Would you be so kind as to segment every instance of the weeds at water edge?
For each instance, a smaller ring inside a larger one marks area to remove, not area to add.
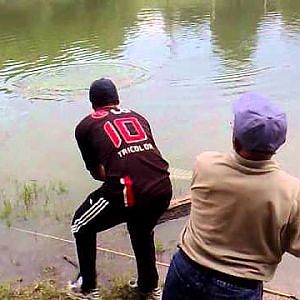
[[[157,239],[155,241],[155,246],[156,252],[157,254],[161,254],[165,252],[166,250],[165,246],[164,245],[161,240]]]
[[[6,222],[6,224],[10,227],[13,220],[20,219],[26,220],[30,217],[43,215],[48,217],[52,217],[58,221],[62,220],[64,216],[67,212],[61,208],[61,203],[62,197],[68,193],[68,190],[65,184],[61,181],[55,181],[53,180],[47,183],[40,183],[36,180],[32,180],[21,182],[13,180],[6,190],[0,190],[0,219]]]
[[[11,226],[11,216],[13,212],[13,207],[12,202],[8,199],[3,199],[3,206],[0,212],[0,219],[4,220],[6,222],[7,226]]]

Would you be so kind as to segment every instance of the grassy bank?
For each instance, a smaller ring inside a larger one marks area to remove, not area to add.
[[[30,300],[34,299],[43,300],[73,300],[78,299],[69,295],[67,291],[58,287],[58,286],[54,280],[49,279],[43,281],[35,282],[27,286],[20,286],[20,284],[10,283],[4,284],[0,284],[0,300]],[[126,284],[127,279],[123,278],[115,278],[111,283],[110,288],[101,288],[101,300],[133,300],[138,298],[135,293],[129,290]]]

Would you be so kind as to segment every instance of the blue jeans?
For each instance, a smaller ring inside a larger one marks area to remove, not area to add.
[[[190,260],[180,249],[173,257],[167,276],[163,292],[162,300],[221,300],[225,299],[238,300],[262,300],[263,288],[262,282],[242,279],[228,275],[200,266]]]

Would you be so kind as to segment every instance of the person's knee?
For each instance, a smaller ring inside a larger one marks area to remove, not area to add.
[[[98,233],[94,230],[95,229],[89,226],[85,226],[87,227],[81,227],[78,229],[74,228],[76,227],[71,227],[71,231],[76,241],[77,240],[88,240],[94,237]]]
[[[91,224],[84,224],[80,219],[80,214],[76,214],[75,212],[71,225],[71,231],[75,238],[78,236],[83,235],[88,235],[94,233],[93,226],[92,228]]]

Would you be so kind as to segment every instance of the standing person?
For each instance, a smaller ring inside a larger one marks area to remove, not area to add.
[[[173,258],[167,275],[162,300],[220,300],[225,299],[262,300],[263,282],[272,278],[284,252],[288,252],[296,256],[300,257],[300,181],[283,171],[272,157],[285,141],[287,126],[285,114],[265,97],[252,93],[246,93],[234,104],[233,153],[223,154],[215,152],[204,152],[197,157],[191,186],[191,211],[189,219],[181,235],[179,249]]]
[[[75,134],[77,142],[87,169],[93,178],[104,182],[102,186],[90,194],[76,211],[72,221],[72,232],[75,238],[80,271],[77,279],[69,284],[69,288],[75,293],[94,299],[99,298],[99,292],[96,288],[96,234],[123,222],[126,222],[134,252],[136,257],[138,278],[136,284],[142,299],[160,299],[161,292],[158,286],[158,274],[155,262],[154,228],[159,218],[167,208],[170,202],[172,191],[167,162],[163,159],[154,141],[149,124],[146,119],[139,114],[131,110],[118,107],[119,99],[117,89],[111,80],[103,78],[93,82],[90,87],[89,96],[94,112],[83,119],[76,127]]]

